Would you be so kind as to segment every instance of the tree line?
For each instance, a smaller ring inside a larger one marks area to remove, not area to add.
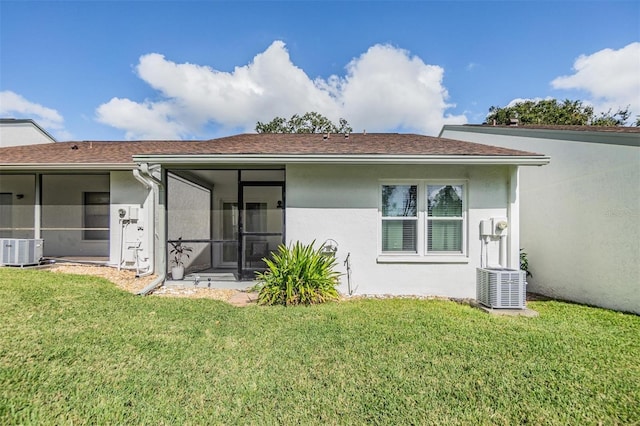
[[[618,108],[615,112],[609,111],[596,114],[593,107],[580,100],[569,100],[559,101],[555,99],[535,100],[530,100],[518,102],[513,105],[504,107],[491,106],[484,124],[509,125],[514,119],[521,125],[580,125],[603,126],[626,126],[631,114],[628,107]],[[345,118],[340,118],[337,124],[318,112],[307,112],[302,115],[295,114],[290,118],[276,117],[269,122],[263,123],[258,121],[255,128],[257,133],[325,133],[346,134],[354,131]],[[638,116],[634,125],[640,127],[640,116]]]

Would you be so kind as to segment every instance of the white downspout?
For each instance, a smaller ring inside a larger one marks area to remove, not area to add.
[[[158,255],[162,258],[160,263],[164,265],[164,250],[158,250],[158,246],[155,241],[156,230],[155,221],[155,208],[156,200],[159,190],[163,185],[161,181],[155,178],[146,163],[140,164],[138,168],[133,170],[133,174],[134,178],[143,184],[145,188],[149,189],[152,195],[150,210],[151,223],[147,225],[151,227],[149,248],[151,252],[150,255],[149,269],[144,273],[139,275],[141,277],[153,274],[155,267],[155,259]],[[159,273],[157,278],[139,292],[138,295],[146,295],[164,282],[166,275],[164,271]]]
[[[516,270],[520,269],[519,259],[520,247],[520,207],[519,184],[519,166],[512,166],[510,170],[509,183],[509,203],[508,208],[509,232],[505,242],[505,262],[504,267]]]

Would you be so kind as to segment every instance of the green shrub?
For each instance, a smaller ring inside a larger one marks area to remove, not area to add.
[[[529,271],[528,256],[524,249],[520,249],[520,269],[526,273],[526,277],[532,276],[532,273]]]
[[[338,283],[339,273],[334,271],[336,263],[335,257],[323,254],[323,246],[316,250],[313,242],[307,246],[297,242],[293,247],[279,246],[278,251],[273,253],[270,259],[264,259],[268,268],[264,273],[256,272],[256,277],[260,282],[257,287],[259,291],[258,303],[262,305],[306,305],[322,303],[329,300],[335,300],[340,297],[336,288]]]

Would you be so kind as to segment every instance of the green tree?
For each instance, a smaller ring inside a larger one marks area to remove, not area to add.
[[[544,125],[586,125],[609,126],[624,126],[630,116],[629,107],[625,109],[620,108],[613,114],[610,110],[597,116],[594,112],[593,107],[585,104],[579,100],[574,101],[567,99],[561,102],[555,99],[547,99],[543,100],[519,102],[511,106],[504,107],[490,106],[486,122],[490,124],[505,125],[511,124],[511,119],[517,119],[519,124]]]
[[[629,106],[624,110],[620,108],[613,115],[610,108],[607,113],[602,113],[597,117],[592,120],[592,125],[605,126],[624,126],[627,121],[630,117]]]
[[[308,112],[301,116],[295,114],[288,120],[281,117],[276,117],[271,121],[267,123],[257,122],[255,129],[257,133],[349,133],[353,130],[345,119],[340,118],[338,124],[334,123],[326,117],[316,112]]]

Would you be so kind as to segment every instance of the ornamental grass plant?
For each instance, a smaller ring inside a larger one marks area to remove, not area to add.
[[[277,252],[273,253],[270,259],[264,259],[268,269],[264,272],[255,273],[259,283],[256,288],[259,292],[258,303],[262,305],[310,305],[338,299],[339,295],[336,287],[339,281],[339,273],[334,270],[336,263],[335,257],[324,253],[324,245],[316,249],[313,242],[307,246],[297,242],[292,246],[280,245]]]

